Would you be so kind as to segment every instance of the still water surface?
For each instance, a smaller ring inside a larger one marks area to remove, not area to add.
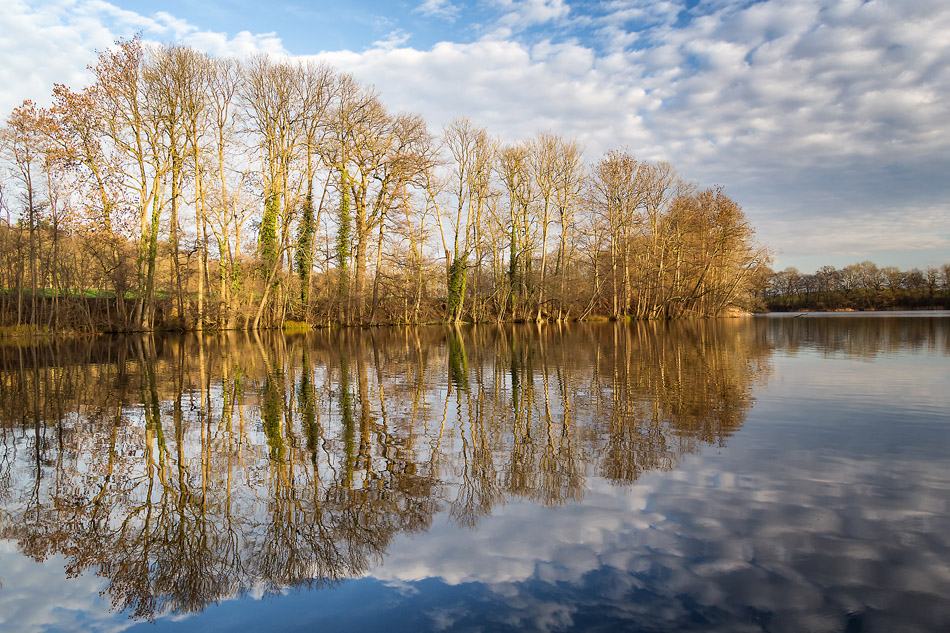
[[[950,631],[950,317],[808,317],[704,322],[321,331],[294,336],[244,334],[109,338],[0,349],[0,630],[33,632],[66,630],[575,631]]]

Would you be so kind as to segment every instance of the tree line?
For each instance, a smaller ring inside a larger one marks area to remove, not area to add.
[[[879,267],[869,260],[837,269],[832,266],[823,266],[812,274],[801,274],[794,266],[771,274],[763,290],[764,303],[771,311],[830,310],[945,309],[950,309],[950,263],[924,269],[902,270],[895,266]]]
[[[374,89],[324,64],[258,55],[247,59],[215,58],[183,45],[150,46],[134,38],[103,52],[91,66],[92,84],[78,91],[57,84],[48,109],[27,101],[10,114],[2,131],[3,178],[0,182],[0,325],[105,330],[264,328],[295,321],[348,324],[554,320],[591,317],[669,318],[718,314],[732,306],[748,307],[764,278],[767,259],[740,207],[719,188],[701,188],[684,180],[669,164],[638,160],[625,150],[613,150],[587,165],[579,142],[546,131],[522,142],[503,142],[464,117],[433,134],[419,114],[390,112]]]

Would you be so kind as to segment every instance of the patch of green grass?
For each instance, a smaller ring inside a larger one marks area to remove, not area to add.
[[[311,328],[310,324],[305,322],[289,320],[284,322],[282,327],[284,332],[305,332],[310,330]]]

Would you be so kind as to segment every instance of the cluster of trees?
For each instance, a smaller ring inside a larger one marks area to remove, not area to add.
[[[754,401],[753,388],[768,376],[768,346],[749,329],[763,324],[725,320],[553,326],[525,325],[330,331],[290,335],[250,332],[48,340],[34,346],[0,346],[0,512],[0,538],[15,540],[22,552],[39,560],[61,553],[71,573],[94,570],[106,578],[113,604],[137,617],[193,611],[252,588],[276,591],[291,585],[327,582],[360,575],[381,560],[395,535],[427,530],[439,513],[472,527],[497,507],[521,499],[554,507],[584,498],[594,475],[624,486],[649,471],[674,469],[683,457],[711,445],[724,445],[741,427]]]
[[[0,232],[0,323],[96,329],[272,327],[291,319],[317,323],[356,323],[562,319],[592,315],[647,318],[718,314],[729,305],[744,305],[763,280],[765,253],[753,242],[753,231],[738,205],[720,189],[700,189],[684,181],[668,164],[639,161],[624,151],[612,151],[587,166],[578,142],[545,132],[525,142],[503,143],[467,119],[454,120],[435,136],[419,115],[389,112],[374,90],[325,65],[259,56],[244,60],[213,58],[181,44],[151,47],[132,39],[102,53],[91,67],[94,83],[78,92],[58,84],[48,110],[26,101],[9,116],[2,132],[3,162]]]
[[[869,310],[941,308],[950,310],[950,263],[921,270],[917,268],[905,271],[893,266],[880,268],[870,260],[836,269],[832,266],[823,266],[813,274],[803,274],[793,267],[771,274],[763,290],[766,307],[773,311],[819,310]]]

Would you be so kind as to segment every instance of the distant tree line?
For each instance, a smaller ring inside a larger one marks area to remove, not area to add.
[[[592,316],[658,318],[715,315],[732,306],[748,307],[765,277],[767,259],[740,207],[720,189],[701,189],[683,180],[668,164],[639,161],[625,151],[613,150],[587,166],[578,142],[545,131],[524,142],[503,143],[467,119],[453,120],[436,136],[419,115],[389,112],[373,89],[326,65],[259,56],[243,60],[214,58],[183,45],[148,46],[135,40],[119,42],[90,65],[94,82],[79,92],[57,84],[48,110],[27,101],[10,114],[2,131],[0,198],[0,325],[98,330],[131,330],[277,327],[289,320],[318,324],[351,324],[574,319]]]
[[[771,274],[764,289],[764,304],[772,311],[829,310],[945,309],[950,309],[950,263],[921,270],[917,268],[905,271],[893,266],[880,268],[869,260],[837,269],[832,266],[823,266],[813,274],[803,274],[793,267]]]

